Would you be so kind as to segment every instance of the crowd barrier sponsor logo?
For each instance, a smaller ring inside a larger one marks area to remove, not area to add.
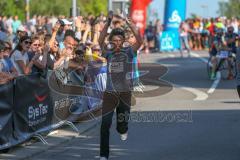
[[[48,95],[40,96],[36,93],[34,95],[36,99],[38,102],[42,102],[46,99]]]
[[[161,46],[160,46],[162,51],[167,51],[177,49],[181,48],[180,47],[179,37],[178,33],[177,33],[170,31],[164,31],[162,34],[161,39],[160,37]]]
[[[177,28],[179,28],[179,26],[182,20],[180,16],[179,15],[178,11],[176,10],[175,9],[172,13],[170,18],[169,19],[170,24],[169,22],[168,27]]]
[[[46,117],[48,113],[48,107],[49,109],[48,105],[40,104],[39,104],[35,106],[29,106],[28,109],[28,122],[29,126],[33,126],[43,122],[46,120]]]

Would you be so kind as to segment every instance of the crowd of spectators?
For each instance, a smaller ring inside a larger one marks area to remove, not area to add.
[[[108,21],[108,18],[102,14],[96,17],[92,15],[85,17],[79,16],[75,18],[70,18],[62,16],[56,17],[34,16],[30,19],[29,17],[25,23],[19,21],[18,16],[13,17],[0,16],[0,84],[5,84],[19,76],[26,76],[30,74],[39,73],[45,76],[49,76],[49,71],[54,70],[56,73],[59,70],[66,69],[70,74],[63,78],[63,83],[70,83],[74,85],[89,85],[93,84],[99,90],[104,90],[106,86],[106,59],[102,54],[104,49],[111,50],[111,44],[106,37],[104,41],[109,45],[104,46],[100,46],[98,41],[101,33],[105,25]],[[111,27],[107,30],[109,35],[113,28],[123,28],[125,32],[126,42],[124,42],[124,46],[133,45],[136,41],[136,40],[130,27],[127,26],[125,16],[115,14],[111,23]],[[96,72],[96,69],[89,70],[93,66],[101,66]],[[137,84],[135,89],[139,89]],[[93,101],[92,105],[97,105]]]
[[[68,18],[64,16],[55,17],[41,16],[34,15],[32,18],[28,17],[24,23],[19,20],[18,16],[0,16],[0,66],[1,76],[0,83],[5,83],[17,76],[26,75],[36,72],[40,72],[46,68],[51,69],[55,69],[64,64],[67,59],[72,59],[77,56],[84,57],[85,61],[99,61],[104,62],[105,60],[101,55],[101,49],[98,43],[99,36],[108,18],[102,14],[98,16],[89,15],[85,17],[79,16],[75,18]],[[215,33],[217,28],[221,28],[226,32],[228,27],[232,27],[233,31],[236,35],[240,35],[240,20],[236,18],[227,19],[226,17],[220,17],[208,19],[199,18],[187,19],[180,24],[179,31],[181,46],[180,50],[187,49],[188,53],[191,50],[197,50],[210,49],[212,44]],[[156,20],[154,23],[150,22],[145,31],[144,38],[145,42],[141,49],[145,49],[145,53],[152,52],[161,52],[160,47],[160,41],[162,33],[164,29],[164,25],[162,25],[160,20]],[[130,43],[134,43],[134,40],[131,40],[131,30],[126,27],[124,18],[120,15],[115,15],[112,23],[111,28],[121,27],[125,29],[126,37],[128,37]],[[72,61],[70,66],[75,64]],[[111,33],[110,29],[107,33]]]
[[[225,17],[209,18],[203,18],[197,17],[195,18],[191,18],[187,19],[180,24],[179,31],[181,46],[183,48],[189,51],[192,50],[207,50],[211,48],[212,40],[215,34],[217,29],[221,28],[225,32],[227,32],[227,30],[230,26],[234,28],[234,33],[238,35],[240,35],[240,19],[234,18],[229,19]],[[149,22],[149,23],[145,31],[145,45],[147,50],[145,51],[149,52],[149,50],[153,52],[157,52],[161,51],[160,48],[160,40],[162,33],[164,29],[164,26],[159,19],[154,22]]]

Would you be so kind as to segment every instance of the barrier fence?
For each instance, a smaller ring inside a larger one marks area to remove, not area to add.
[[[73,114],[70,110],[74,103],[75,105],[80,95],[71,96],[68,94],[57,93],[56,91],[50,90],[49,85],[48,79],[44,79],[39,73],[34,75],[24,76],[18,77],[4,85],[0,85],[0,150],[8,148],[20,144],[34,136],[44,132],[48,132],[61,126],[66,122],[70,123],[74,127],[70,122],[78,119],[82,117],[78,115],[82,115],[84,111],[82,108],[77,114]]]
[[[81,83],[82,79],[75,75],[75,71],[68,72],[68,74],[61,77],[61,73],[56,70],[52,72],[48,72],[47,76],[40,73],[31,75],[18,77],[4,85],[0,85],[0,150],[6,149],[24,142],[33,137],[38,136],[44,142],[41,138],[41,134],[58,128],[65,124],[70,125],[73,129],[77,130],[77,129],[72,122],[80,122],[88,120],[95,120],[97,116],[101,116],[101,104],[104,86],[98,84],[102,84],[95,80],[101,80],[101,75],[99,79],[97,78],[90,83]],[[134,97],[153,97],[163,95],[171,91],[173,87],[169,82],[159,80],[159,76],[163,75],[167,72],[167,68],[159,64],[141,64],[139,71],[141,78],[141,82],[145,85],[152,85],[157,86],[155,89],[142,92],[134,92]],[[94,76],[98,70],[94,67],[88,69],[88,73],[93,73]],[[66,75],[71,80],[64,84],[61,80],[65,81]],[[132,105],[135,105],[135,98],[133,98]],[[106,66],[97,66],[101,68]]]

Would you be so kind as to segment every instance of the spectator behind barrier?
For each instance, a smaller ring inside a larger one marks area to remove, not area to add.
[[[13,79],[16,75],[16,70],[13,66],[13,65],[10,60],[9,57],[9,47],[10,47],[9,45],[2,41],[0,41],[0,83],[1,85],[6,83]]]

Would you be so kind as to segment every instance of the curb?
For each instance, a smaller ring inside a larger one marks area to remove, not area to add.
[[[45,152],[48,150],[53,148],[57,146],[68,142],[78,137],[81,137],[81,134],[83,134],[96,127],[96,126],[100,124],[100,120],[93,120],[95,121],[85,122],[75,124],[79,131],[78,134],[75,130],[74,132],[70,127],[63,127],[53,131],[53,134],[48,134],[45,138],[46,140],[49,144],[46,145],[41,142],[37,141],[33,142],[29,142],[29,141],[21,145],[15,147],[10,150],[9,153],[0,155],[0,160],[27,160],[33,159],[33,157]]]

